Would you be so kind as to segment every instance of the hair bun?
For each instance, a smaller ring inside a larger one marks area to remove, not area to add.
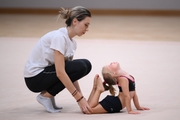
[[[68,19],[69,18],[71,13],[71,9],[68,9],[61,7],[59,11],[59,14],[62,19]]]

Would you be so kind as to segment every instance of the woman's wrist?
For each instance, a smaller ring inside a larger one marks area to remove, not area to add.
[[[72,95],[76,100],[77,102],[81,101],[84,97],[81,93],[76,90],[72,93]]]
[[[76,95],[78,91],[75,89],[75,90],[72,94],[72,96],[75,96]]]
[[[79,102],[85,97],[83,96],[76,101],[77,102]]]

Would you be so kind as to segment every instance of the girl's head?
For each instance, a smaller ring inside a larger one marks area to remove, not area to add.
[[[69,9],[61,8],[59,12],[61,18],[66,19],[65,24],[66,22],[67,27],[74,26],[74,28],[75,28],[77,32],[76,34],[79,36],[83,35],[81,34],[85,34],[85,33],[88,29],[90,22],[91,18],[91,14],[89,10],[88,10],[84,7],[80,6],[76,6],[76,7]]]
[[[116,78],[118,75],[118,71],[120,70],[120,66],[118,62],[114,62],[110,63],[110,64],[103,67],[102,70],[102,74],[104,81],[104,86],[106,90],[110,90],[110,93],[113,95],[115,95],[115,90],[113,86],[114,85],[118,84],[117,83],[117,79]]]

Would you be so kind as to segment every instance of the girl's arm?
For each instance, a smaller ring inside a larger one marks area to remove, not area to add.
[[[61,52],[55,50],[54,52],[54,56],[55,66],[57,76],[59,79],[68,90],[71,94],[76,90],[76,89],[69,77],[66,72],[65,69],[64,55],[60,53]],[[83,95],[79,92],[78,91],[76,95],[74,95],[74,97],[77,101],[80,107],[83,112],[88,114],[91,113],[92,110],[91,109],[87,102],[83,97]],[[78,101],[79,100],[81,101]]]
[[[129,114],[139,114],[139,112],[137,111],[132,111],[131,104],[131,99],[129,91],[129,81],[125,78],[119,78],[120,86],[121,84],[122,89],[125,99],[125,103],[127,111]]]
[[[145,107],[141,107],[139,103],[138,97],[136,93],[136,91],[134,91],[133,101],[135,106],[137,110],[150,110],[150,109]]]
[[[133,101],[135,106],[137,110],[141,107],[140,106],[137,94],[136,95],[136,91],[134,91]]]

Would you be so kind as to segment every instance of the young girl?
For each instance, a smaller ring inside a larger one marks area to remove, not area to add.
[[[88,113],[87,114],[91,112],[91,109],[86,101],[83,96],[78,82],[79,79],[87,75],[91,70],[91,64],[89,60],[85,59],[73,59],[77,46],[76,42],[73,38],[76,36],[81,36],[87,32],[90,24],[91,19],[91,15],[90,11],[85,8],[81,6],[77,6],[71,9],[61,8],[59,12],[61,18],[66,19],[65,24],[66,22],[66,27],[63,27],[56,30],[51,31],[43,36],[37,43],[31,53],[25,65],[24,72],[24,77],[27,87],[33,92],[40,92],[36,99],[39,103],[43,105],[47,111],[51,113],[60,112],[59,108],[56,106],[54,97],[66,87],[76,100],[81,110],[86,110],[82,112]]]
[[[109,65],[104,66],[102,69],[102,73],[104,80],[103,84],[102,81],[98,74],[96,75],[94,79],[94,83],[93,88],[89,97],[88,102],[93,111],[92,114],[105,113],[112,113],[121,112],[119,111],[126,107],[128,113],[131,114],[140,114],[140,112],[132,110],[131,105],[131,99],[133,99],[134,104],[137,110],[151,110],[148,108],[140,106],[137,94],[135,90],[135,82],[134,77],[128,74],[128,73],[121,69],[121,68],[118,62],[114,62]],[[105,91],[106,90],[110,90],[111,96],[109,95],[106,96],[103,100],[99,102],[99,98],[101,93]],[[115,96],[115,90],[113,87],[113,85],[118,85],[119,91],[119,92],[118,96]]]

